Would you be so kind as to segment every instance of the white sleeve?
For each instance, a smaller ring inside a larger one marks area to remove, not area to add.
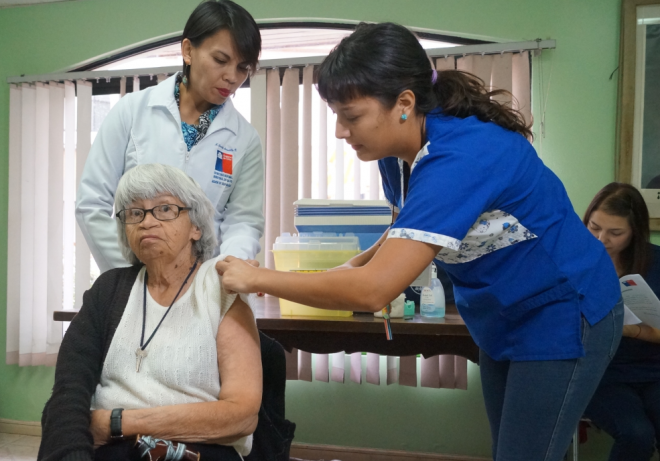
[[[77,192],[76,209],[76,219],[99,269],[104,272],[110,269],[129,265],[120,251],[115,219],[113,215],[114,197],[118,183],[124,172],[126,152],[130,136],[131,116],[128,97],[124,97],[112,109],[102,124],[88,155]]]
[[[215,266],[218,261],[223,261],[229,255],[223,254],[211,259],[206,275],[204,273],[205,283],[205,290],[210,296],[207,300],[208,303],[216,302],[214,300],[220,297],[221,301],[219,312],[221,320],[233,304],[237,296],[250,307],[253,313],[255,313],[255,308],[258,298],[255,293],[247,294],[243,293],[233,294],[228,294],[221,284],[222,278],[217,272]]]
[[[221,242],[220,249],[221,254],[230,255],[243,259],[253,259],[260,250],[259,240],[263,234],[264,228],[263,203],[264,171],[261,143],[255,130],[252,139],[248,145],[246,153],[235,173],[235,184],[225,208],[215,215],[222,219],[219,225]]]

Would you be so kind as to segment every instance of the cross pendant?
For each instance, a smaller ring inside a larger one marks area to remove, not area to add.
[[[146,350],[144,350],[140,347],[138,347],[135,352],[136,356],[136,372],[139,373],[142,359],[148,355]]]

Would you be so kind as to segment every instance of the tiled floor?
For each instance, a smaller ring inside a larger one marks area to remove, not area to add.
[[[0,461],[36,461],[38,450],[41,439],[40,437],[0,433]]]

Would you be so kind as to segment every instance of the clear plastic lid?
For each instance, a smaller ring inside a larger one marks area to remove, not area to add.
[[[359,251],[359,241],[358,237],[349,233],[342,235],[343,234],[315,232],[313,233],[301,233],[300,235],[285,233],[278,237],[273,245],[273,250],[287,250],[342,251]]]
[[[384,207],[389,208],[388,202],[384,200],[338,200],[316,199],[299,199],[293,203],[294,207],[353,207],[357,208],[368,207]]]

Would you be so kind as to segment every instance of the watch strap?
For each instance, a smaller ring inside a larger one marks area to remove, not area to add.
[[[110,418],[110,425],[111,439],[116,440],[123,439],[122,424],[122,416],[123,408],[117,408],[112,410]]]

